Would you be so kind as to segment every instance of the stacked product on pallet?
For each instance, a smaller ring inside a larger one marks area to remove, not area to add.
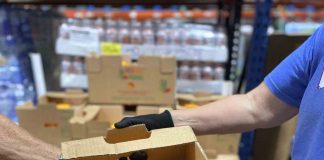
[[[178,92],[191,93],[198,91],[204,91],[219,94],[224,80],[225,72],[225,64],[228,58],[227,39],[224,28],[220,26],[215,28],[213,24],[196,24],[188,21],[191,19],[182,19],[174,17],[167,19],[162,19],[152,16],[145,19],[132,18],[130,11],[130,19],[121,19],[102,16],[96,17],[81,16],[77,14],[65,19],[60,26],[59,31],[59,35],[56,42],[56,50],[59,55],[63,55],[61,66],[62,70],[61,79],[61,86],[64,88],[87,88],[86,75],[84,72],[66,72],[67,67],[73,70],[82,67],[84,63],[83,58],[75,58],[75,56],[84,57],[90,53],[98,55],[126,55],[136,61],[142,55],[175,56],[178,62]],[[186,74],[186,69],[190,70],[189,76],[181,76]],[[193,88],[189,86],[197,86]]]
[[[35,94],[32,77],[31,68],[28,55],[28,52],[33,51],[33,47],[28,19],[26,15],[24,10],[15,7],[9,8],[5,6],[0,6],[0,23],[2,27],[0,29],[0,55],[5,59],[4,63],[0,65],[0,113],[6,116],[14,121],[17,121],[17,115],[16,117],[15,106],[20,105],[29,100],[34,100]]]
[[[111,128],[113,124],[119,121],[126,116],[131,116],[160,113],[167,109],[171,109],[175,102],[176,61],[174,57],[142,56],[139,58],[138,63],[134,64],[127,57],[126,59],[121,56],[101,56],[96,55],[86,58],[87,68],[88,72],[89,94],[84,93],[76,90],[68,90],[65,92],[48,92],[45,96],[39,97],[39,103],[37,108],[30,103],[27,103],[17,108],[20,125],[35,136],[49,143],[59,146],[61,142],[65,141],[89,138],[99,136],[105,136],[107,129]]]

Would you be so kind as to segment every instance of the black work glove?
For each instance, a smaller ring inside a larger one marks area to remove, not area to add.
[[[148,158],[147,154],[145,153],[147,152],[141,151],[137,151],[139,152],[135,152],[129,156],[129,159],[132,160],[147,160]],[[126,157],[121,157],[123,158],[119,158],[119,160],[128,160],[128,158]]]
[[[125,118],[119,122],[115,124],[116,129],[120,129],[128,127],[135,125],[144,124],[149,131],[152,130],[157,129],[174,127],[173,121],[171,116],[170,112],[167,110],[160,114],[153,114],[140,116],[134,117],[129,117]]]

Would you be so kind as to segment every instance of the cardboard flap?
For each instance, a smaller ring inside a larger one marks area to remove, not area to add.
[[[151,131],[151,135],[148,139],[135,140],[131,141],[112,144],[106,142],[104,137],[99,137],[81,140],[66,142],[62,143],[62,154],[64,159],[70,159],[84,157],[90,157],[108,155],[112,156],[119,155],[136,151],[167,147],[186,144],[198,142],[193,131],[189,126],[184,126],[182,127],[177,127],[161,129]],[[133,131],[137,131],[137,129],[143,130],[143,128],[139,129],[137,125]],[[128,134],[132,134],[129,131]]]
[[[38,104],[41,105],[45,105],[49,103],[47,97],[48,96],[40,96],[38,99]]]
[[[55,109],[56,111],[56,105],[53,103],[49,103],[47,104],[39,104],[38,107],[39,110],[46,109]]]
[[[32,109],[35,109],[35,107],[31,101],[27,101],[25,104],[18,106],[17,106],[16,110]]]
[[[161,59],[161,73],[163,73],[167,74],[175,72],[176,66],[176,61],[175,57],[164,57],[162,58]]]
[[[106,141],[107,143],[114,144],[122,142],[132,141],[135,140],[146,139],[150,137],[151,136],[151,132],[149,132],[145,126],[146,125],[135,125],[137,126],[132,126],[127,128],[121,129],[114,129],[107,132]]]
[[[100,57],[91,55],[91,56],[86,57],[86,65],[87,71],[88,73],[93,72],[100,72],[101,68],[101,62]]]
[[[84,92],[80,89],[67,89],[64,91],[68,94],[84,94]]]
[[[88,94],[83,92],[82,90],[68,90],[64,92],[50,92],[46,93],[46,97],[44,98],[51,98],[66,99],[70,99],[68,98],[75,99],[80,99],[87,98],[88,96]]]
[[[98,106],[90,106],[83,108],[83,109],[81,117],[80,114],[75,114],[75,116],[70,119],[70,123],[74,124],[78,123],[76,124],[83,124],[90,121],[95,119],[98,114],[99,110],[100,112],[100,107]]]

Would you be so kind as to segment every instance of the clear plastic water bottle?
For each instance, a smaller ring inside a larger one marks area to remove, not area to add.
[[[217,80],[224,80],[225,78],[225,71],[224,67],[220,66],[222,65],[217,65],[214,69],[214,77],[215,75],[214,79]]]
[[[157,39],[157,45],[163,45],[168,44],[168,33],[167,24],[165,23],[160,23],[158,27],[158,30],[156,35]]]
[[[131,44],[142,44],[142,40],[141,27],[141,23],[135,20],[133,20],[131,24],[131,29],[130,36]]]
[[[74,20],[70,19],[65,19],[61,25],[60,24],[59,31],[59,37],[65,39],[69,39],[69,33],[70,27],[69,23],[70,24],[74,23],[72,21]]]
[[[179,79],[186,79],[186,80],[190,79],[190,71],[191,73],[190,67],[188,63],[189,62],[184,61],[184,63],[183,61],[179,68],[179,72],[178,70],[179,74]]]
[[[107,20],[106,23],[105,39],[106,42],[118,42],[118,36],[117,25],[116,21],[112,20]]]
[[[210,64],[206,64],[206,66],[205,64],[202,70],[202,79],[205,80],[212,80],[214,76],[213,77],[214,73],[213,75],[213,70]]]
[[[191,69],[190,72],[190,79],[193,80],[201,80],[201,66],[200,68],[199,64],[195,63]]]
[[[119,23],[118,37],[118,41],[121,43],[125,44],[129,44],[130,42],[130,36],[129,25],[128,21],[120,20]]]
[[[94,26],[96,30],[98,30],[99,37],[99,41],[102,42],[103,42],[105,38],[104,39],[105,35],[103,24],[103,20],[99,18],[100,19],[96,19],[94,23]]]
[[[73,63],[72,64],[75,70],[75,74],[84,74],[84,65],[80,57],[75,57]]]
[[[66,74],[70,72],[69,69],[71,66],[72,65],[70,57],[66,56],[65,55],[61,61],[61,73],[65,73]]]
[[[152,21],[148,20],[149,21],[145,21],[143,26],[142,35],[143,44],[148,44],[153,45],[155,42],[155,38],[154,40],[155,35],[154,34]]]

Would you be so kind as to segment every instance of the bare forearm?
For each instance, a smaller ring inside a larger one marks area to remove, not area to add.
[[[196,109],[175,111],[171,113],[175,126],[190,125],[198,134],[219,133],[225,133],[242,132],[259,128],[266,128],[275,126],[280,124],[294,116],[298,113],[298,109],[285,103],[273,95],[265,84],[263,83],[247,94],[231,96],[225,99],[200,107]]]
[[[16,125],[4,117],[0,115],[0,159],[3,160],[57,160],[60,153],[59,149],[45,143],[33,137],[24,130],[20,128]]]
[[[245,95],[236,95],[225,99],[205,105],[195,109],[181,110],[172,112],[172,115],[175,126],[189,125],[194,129],[196,133],[200,134],[215,133],[227,133],[240,132],[254,129],[257,123],[253,115],[251,106],[247,96]]]

